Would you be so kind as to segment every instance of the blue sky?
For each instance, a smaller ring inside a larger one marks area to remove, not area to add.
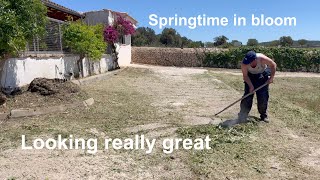
[[[190,29],[185,26],[179,27],[173,26],[180,34],[193,40],[212,41],[215,36],[226,35],[231,40],[239,40],[246,44],[248,38],[255,38],[260,42],[274,40],[285,35],[289,35],[294,39],[320,40],[320,9],[320,1],[316,0],[295,1],[285,0],[270,0],[266,1],[250,0],[218,0],[146,0],[60,0],[51,0],[57,3],[77,11],[84,12],[94,10],[107,9],[111,9],[116,11],[127,12],[139,22],[138,26],[145,26],[153,28],[157,33],[161,33],[161,29],[149,25],[149,14],[156,14],[160,17],[172,17],[176,15],[183,17],[192,17],[204,14],[214,17],[227,17],[230,22],[227,27],[218,26],[197,27],[196,29]],[[251,27],[251,14],[259,15],[261,14],[272,17],[296,17],[298,25],[290,27],[265,26]],[[232,23],[234,14],[241,16],[246,17],[248,24],[244,27],[234,27]]]

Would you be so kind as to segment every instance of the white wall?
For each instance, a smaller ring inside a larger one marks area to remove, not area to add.
[[[63,78],[64,73],[74,70],[76,67],[73,65],[79,57],[73,56],[74,57],[54,58],[39,59],[33,58],[14,58],[8,59],[4,65],[1,78],[1,87],[13,87],[22,86],[30,83],[33,79],[37,77],[52,78],[59,78],[59,79]],[[66,63],[68,65],[65,65],[65,61]]]
[[[85,13],[85,17],[84,21],[88,24],[91,25],[95,25],[100,23],[105,24],[111,25],[113,24],[115,19],[115,15],[112,11],[108,10],[102,10],[98,11],[94,11]],[[131,62],[131,35],[127,35],[129,36],[125,36],[125,44],[120,44],[119,57],[119,63],[120,67],[129,65]],[[89,64],[84,64],[87,66],[89,66]]]
[[[112,59],[111,55],[107,54],[104,54],[100,61],[89,61],[89,59],[88,58],[84,58],[82,62],[83,64],[84,71],[83,73],[84,77],[85,77],[89,76],[90,72],[90,70],[92,75],[97,74],[104,73],[108,71],[113,70],[113,63],[114,63]]]
[[[100,62],[100,67],[102,72],[100,73],[102,73],[113,70],[114,66],[114,62],[111,56],[112,55],[107,54],[103,56]]]
[[[123,66],[127,66],[131,64],[131,45],[120,45],[119,53],[118,55],[119,57],[118,62],[120,67]]]
[[[85,13],[85,17],[84,21],[89,25],[95,25],[100,24],[107,25],[111,25],[110,23],[110,19],[112,19],[112,17],[110,17],[110,12],[108,11],[102,10],[100,11],[94,11]]]
[[[64,75],[69,73],[78,74],[77,60],[79,59],[79,56],[73,55],[75,56],[56,57],[44,58],[35,58],[31,57],[25,58],[13,58],[6,60],[3,66],[1,76],[1,87],[8,88],[20,87],[28,84],[34,79],[40,77],[54,79],[52,78],[64,79]],[[110,55],[104,55],[100,61],[92,63],[91,70],[92,74],[104,73],[108,71],[112,70],[113,65],[113,61]],[[84,77],[89,76],[89,64],[87,59],[85,59],[81,62],[83,62],[84,68]]]

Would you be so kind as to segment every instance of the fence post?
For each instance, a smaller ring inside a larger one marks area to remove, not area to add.
[[[37,48],[37,53],[39,53],[40,49],[40,45],[39,38],[37,35],[36,38],[37,42],[36,40]]]
[[[59,35],[60,45],[60,49],[62,53],[63,51],[62,42],[62,38],[61,25],[62,24],[58,23],[59,31]]]
[[[33,38],[33,45],[34,49],[33,49],[36,54],[36,40],[34,36]]]

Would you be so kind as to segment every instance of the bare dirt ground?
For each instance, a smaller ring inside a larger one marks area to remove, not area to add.
[[[204,69],[188,68],[162,67],[138,65],[133,65],[133,67],[143,69],[147,68],[153,72],[157,80],[144,81],[146,80],[144,79],[140,82],[136,81],[137,87],[142,94],[146,94],[153,99],[153,103],[151,105],[157,108],[161,112],[168,113],[174,113],[179,112],[184,118],[176,123],[181,124],[190,125],[207,124],[211,119],[210,117],[223,107],[228,105],[232,99],[235,100],[242,96],[241,94],[213,76],[207,73],[208,71]],[[233,107],[232,111],[236,114],[238,107]]]
[[[311,179],[318,179],[320,172],[320,135],[303,126],[290,126],[288,122],[279,117],[271,110],[272,123],[254,125],[252,134],[245,135],[241,141],[234,139],[225,143],[217,145],[216,149],[208,152],[199,152],[180,150],[168,155],[163,153],[159,142],[165,138],[174,138],[180,136],[177,130],[186,132],[185,128],[199,127],[198,132],[209,133],[216,122],[212,122],[211,116],[224,107],[240,97],[241,93],[234,88],[231,83],[226,83],[222,77],[231,76],[228,72],[219,71],[219,76],[205,69],[165,67],[134,65],[115,76],[103,81],[92,83],[81,88],[97,101],[91,109],[75,109],[63,114],[12,120],[0,124],[0,179],[147,179]],[[86,138],[94,137],[101,138],[132,137],[136,134],[143,134],[147,137],[159,139],[153,153],[148,155],[143,151],[101,150],[94,156],[81,151],[21,150],[21,134],[26,134],[30,139],[56,137],[57,133],[66,136],[70,134]],[[239,109],[237,104],[219,117],[224,120],[235,117]],[[229,132],[234,132],[232,130],[222,131],[229,137]],[[256,115],[256,109],[253,109],[253,115]],[[310,111],[304,110],[300,113],[307,113]],[[306,131],[300,130],[304,127]]]

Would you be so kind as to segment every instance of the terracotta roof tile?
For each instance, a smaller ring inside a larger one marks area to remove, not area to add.
[[[80,16],[78,17],[83,17],[83,14],[74,10],[68,8],[53,2],[49,0],[41,0],[44,4],[45,5],[48,7],[54,8],[59,10],[67,12],[73,15]]]

